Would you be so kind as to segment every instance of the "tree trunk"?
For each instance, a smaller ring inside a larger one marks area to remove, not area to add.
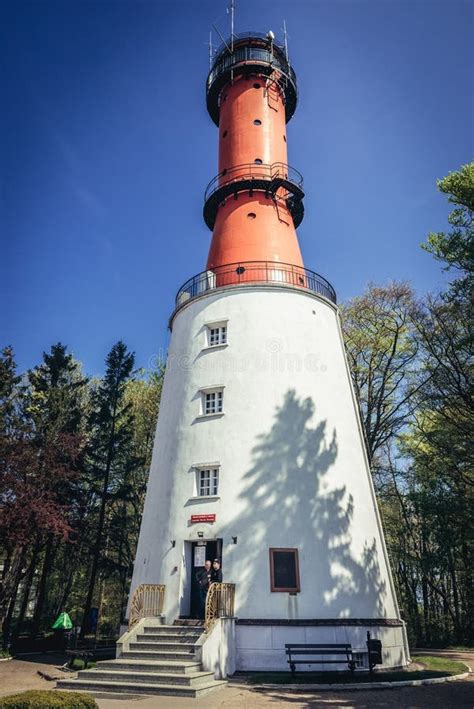
[[[22,569],[26,555],[26,547],[23,547],[17,563],[15,565],[15,569],[10,588],[10,593],[6,610],[2,623],[2,643],[3,649],[7,649],[9,644],[11,624],[12,619],[17,596],[18,589],[22,576]]]
[[[5,561],[2,576],[2,582],[0,585],[0,620],[2,628],[9,611],[12,597],[16,596],[16,592],[21,574],[26,554],[26,547],[9,552]],[[4,635],[4,642],[7,642],[7,638]]]
[[[114,401],[110,437],[108,442],[107,459],[104,474],[104,479],[100,511],[97,534],[94,548],[91,573],[86,601],[84,606],[83,619],[81,628],[80,639],[83,639],[90,625],[89,618],[95,587],[103,536],[110,474],[113,460],[113,446],[115,433],[116,419],[116,413],[118,401],[118,392],[116,392]]]
[[[47,583],[53,559],[53,536],[50,532],[47,537],[44,560],[38,589],[37,601],[36,604],[30,634],[30,636],[33,640],[39,632],[42,612],[46,596]]]
[[[20,609],[14,633],[13,634],[13,640],[17,639],[21,631],[28,604],[30,593],[38,558],[40,547],[40,543],[37,541],[35,545],[28,569],[25,577],[25,581]]]

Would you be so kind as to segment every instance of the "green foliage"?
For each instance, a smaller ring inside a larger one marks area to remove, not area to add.
[[[99,629],[110,637],[116,634],[127,596],[139,529],[163,376],[162,372],[136,378],[133,368],[133,356],[121,342],[115,345],[107,357],[105,377],[89,380],[82,375],[81,366],[60,342],[45,353],[40,364],[25,375],[17,375],[12,348],[6,348],[0,357],[0,492],[4,496],[0,523],[0,553],[5,559],[0,586],[0,615],[3,619],[3,643],[8,646],[11,636],[27,632],[33,636],[41,630],[47,630],[59,613],[68,611],[75,626],[81,624],[86,599],[100,608]],[[27,616],[34,600],[34,614]]]
[[[359,399],[385,531],[402,607],[411,640],[418,644],[472,642],[474,605],[472,569],[474,565],[474,551],[470,532],[473,497],[473,458],[471,442],[474,437],[473,369],[470,303],[461,290],[455,297],[426,298],[425,302],[415,304],[402,285],[392,284],[386,288],[371,287],[343,310],[343,326],[354,386]]]
[[[426,243],[421,246],[445,264],[446,269],[456,269],[462,272],[463,276],[452,283],[452,289],[454,293],[467,288],[472,288],[472,277],[474,262],[474,161],[461,167],[459,171],[452,172],[446,177],[437,181],[438,189],[448,196],[448,201],[456,206],[447,218],[452,230],[448,232],[440,232],[430,233]]]
[[[67,433],[77,432],[82,418],[82,391],[86,383],[85,379],[81,376],[80,365],[60,342],[51,347],[50,353],[43,353],[43,362],[28,373],[29,380],[28,401],[27,411],[34,423],[38,433],[44,436],[53,434],[58,432]]]
[[[95,526],[90,578],[85,602],[81,633],[82,638],[87,631],[89,614],[96,590],[96,582],[102,571],[107,573],[110,559],[108,541],[117,526],[109,521],[119,507],[122,522],[126,520],[126,501],[130,495],[130,473],[138,463],[133,448],[133,418],[130,404],[125,401],[125,395],[127,384],[133,375],[134,354],[127,351],[125,344],[120,341],[113,346],[106,359],[106,371],[104,377],[91,395],[91,413],[89,418],[90,438],[87,456],[87,464],[92,495],[92,501],[97,511],[97,522]],[[99,593],[96,604],[101,608],[103,597],[103,585],[99,584]],[[118,535],[123,538],[123,532]]]
[[[411,412],[410,401],[410,391],[418,348],[411,325],[412,314],[415,309],[413,294],[409,284],[393,282],[384,287],[371,284],[363,294],[354,298],[341,308],[343,333],[354,386],[361,410],[361,416],[365,429],[369,459],[373,461],[383,448],[405,424]]]
[[[12,347],[5,347],[2,351],[0,359],[0,435],[14,435],[17,433],[21,423],[21,415],[18,410],[21,405],[21,401],[23,392],[20,386],[21,377],[16,374],[16,365]]]
[[[0,709],[95,709],[99,706],[94,699],[89,695],[77,692],[68,692],[40,690],[30,690],[28,691],[0,698]]]

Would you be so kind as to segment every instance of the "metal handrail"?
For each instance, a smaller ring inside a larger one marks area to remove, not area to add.
[[[211,583],[208,590],[206,598],[205,615],[205,631],[208,633],[216,621],[220,618],[234,618],[235,590],[235,584],[229,583]]]
[[[281,72],[285,77],[289,78],[296,88],[296,74],[284,56],[279,52],[276,53],[265,47],[261,47],[245,45],[241,47],[237,46],[232,53],[220,53],[217,57],[209,73],[207,80],[207,86],[208,90],[219,75],[224,72],[239,64],[251,61],[255,61],[264,64],[270,64],[275,69]]]
[[[336,293],[332,285],[322,276],[306,268],[284,263],[272,261],[249,261],[223,265],[196,275],[184,283],[178,291],[176,298],[176,310],[192,299],[219,288],[243,284],[266,284],[301,288],[325,297],[333,303],[337,303]]]
[[[270,40],[267,33],[251,31],[245,31],[247,32],[235,33],[233,35],[234,43],[246,39],[260,39],[270,43]],[[230,47],[233,41],[230,36],[226,41],[221,43],[216,49],[214,53],[216,57],[222,52]],[[284,44],[276,38],[271,42],[283,52],[285,49]]]
[[[130,607],[129,626],[129,631],[141,618],[152,617],[157,617],[161,615],[163,610],[165,590],[165,585],[161,584],[140,584],[135,590],[133,594]]]
[[[223,186],[233,182],[252,179],[259,180],[266,180],[270,181],[276,178],[284,179],[295,184],[302,190],[303,184],[303,176],[298,171],[287,164],[280,162],[269,164],[249,163],[238,165],[222,171],[211,180],[206,187],[204,200],[206,203],[210,196]]]

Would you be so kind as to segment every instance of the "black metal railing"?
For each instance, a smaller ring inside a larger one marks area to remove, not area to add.
[[[233,44],[237,44],[243,40],[249,40],[253,39],[262,40],[269,44],[272,42],[274,47],[277,47],[282,52],[286,51],[284,45],[278,38],[271,40],[267,33],[252,31],[245,31],[247,32],[234,33],[233,38]],[[230,36],[226,41],[221,43],[216,49],[213,55],[218,58],[219,54],[229,49],[232,45],[232,40]]]
[[[264,164],[250,163],[232,167],[219,173],[207,186],[204,200],[203,217],[208,227],[212,230],[215,224],[219,207],[230,195],[236,195],[243,192],[263,191],[269,197],[275,198],[279,197],[284,200],[292,216],[295,229],[299,226],[303,218],[304,212],[303,198],[304,196],[302,175],[297,171],[284,163]]]
[[[239,47],[237,46],[232,53],[222,53],[217,58],[212,67],[208,76],[207,83],[208,89],[220,74],[229,70],[237,64],[256,61],[265,64],[271,64],[274,70],[277,70],[287,77],[296,85],[296,75],[294,71],[283,56],[269,48],[247,45]]]
[[[283,91],[285,98],[285,105],[286,121],[290,120],[296,108],[298,95],[296,75],[286,58],[284,51],[264,36],[256,38],[247,33],[243,37],[239,38],[231,53],[226,46],[218,53],[209,73],[206,84],[208,110],[215,123],[219,125],[219,95],[222,88],[229,79],[232,71],[234,76],[239,73],[261,73],[268,76],[273,76]]]
[[[271,164],[266,164],[250,163],[238,165],[222,171],[211,180],[206,187],[204,201],[206,202],[217,190],[226,185],[233,183],[242,181],[255,180],[271,181],[275,179],[281,179],[292,183],[302,190],[303,186],[303,177],[299,171],[284,163],[278,162]]]
[[[337,303],[336,292],[330,283],[322,276],[306,268],[284,263],[269,261],[250,261],[223,265],[198,274],[184,283],[179,290],[176,297],[176,308],[180,307],[191,299],[220,288],[244,284],[266,284],[301,288],[311,291],[326,298],[332,302]]]

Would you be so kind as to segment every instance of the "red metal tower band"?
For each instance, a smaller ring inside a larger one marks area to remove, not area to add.
[[[219,173],[209,185],[205,197],[204,218],[213,234],[206,268],[215,271],[225,265],[250,262],[277,262],[303,268],[303,263],[295,229],[303,217],[302,176],[288,166],[286,124],[296,108],[297,94],[296,77],[288,62],[284,49],[270,36],[247,33],[233,40],[232,52],[226,43],[218,52],[207,80],[207,105],[209,113],[219,129]]]

